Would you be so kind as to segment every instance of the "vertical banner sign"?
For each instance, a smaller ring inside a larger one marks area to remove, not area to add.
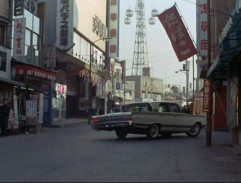
[[[13,44],[15,45],[13,45],[14,51],[13,56],[17,57],[18,56],[24,56],[25,52],[25,33],[26,19],[24,18],[16,18],[18,19],[14,19],[14,40]]]
[[[15,0],[14,7],[14,16],[18,16],[23,15],[24,11],[24,0]]]
[[[184,61],[198,53],[197,52],[197,51],[184,24],[176,7],[176,5],[174,5],[174,6],[169,9],[168,9],[159,15],[158,16],[159,19],[166,31],[172,44],[174,50],[180,62]]]
[[[210,112],[211,110],[211,105],[212,89],[212,81],[207,79],[204,82],[203,97],[203,111],[206,112]]]
[[[64,51],[68,51],[73,45],[73,0],[57,0],[57,19],[56,38],[56,47]]]
[[[109,41],[109,57],[114,57],[112,58],[118,57],[118,38],[118,34],[119,26],[118,28],[119,22],[119,14],[118,16],[119,8],[119,0],[110,0],[109,3],[110,10],[109,13],[109,37],[113,38],[110,40]]]
[[[208,53],[208,5],[207,0],[198,0],[197,9],[197,47],[199,55],[203,57],[207,57]]]

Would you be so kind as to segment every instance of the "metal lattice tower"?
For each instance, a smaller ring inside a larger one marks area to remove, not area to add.
[[[133,59],[132,70],[132,75],[143,75],[143,68],[148,67],[149,67],[148,53],[146,36],[146,32],[145,13],[145,0],[137,0],[136,9],[136,17],[137,15],[136,24],[136,31],[134,49]]]

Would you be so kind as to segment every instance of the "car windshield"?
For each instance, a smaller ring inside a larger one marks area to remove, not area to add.
[[[143,104],[130,104],[122,106],[122,112],[148,112],[152,111],[152,109],[150,105],[145,103],[141,103]]]

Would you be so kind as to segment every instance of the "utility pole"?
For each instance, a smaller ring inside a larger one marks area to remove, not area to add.
[[[193,89],[193,106],[194,108],[195,96],[195,89],[194,85],[195,81],[195,78],[194,73],[195,75],[194,68],[194,60],[195,60],[193,55],[193,87],[192,85]]]
[[[212,132],[212,81],[211,84],[211,89],[210,106],[211,106],[209,111],[206,114],[207,119],[206,136],[206,145],[207,147],[211,147]],[[211,7],[210,7],[211,5],[210,0],[206,1],[208,2],[208,69],[210,68],[211,62],[211,14],[210,16],[211,11]]]
[[[185,69],[186,73],[186,104],[188,108],[189,91],[189,61],[186,60],[186,65]]]

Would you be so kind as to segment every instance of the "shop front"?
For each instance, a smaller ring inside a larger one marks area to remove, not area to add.
[[[240,20],[241,12],[241,7],[238,1],[235,8],[233,11],[232,15],[224,29],[219,38],[219,43],[222,49],[220,53],[212,63],[212,64],[208,71],[207,76],[215,81],[216,85],[214,85],[214,90],[216,99],[213,101],[222,101],[222,105],[216,104],[215,107],[222,107],[222,110],[220,112],[215,114],[216,118],[222,111],[227,120],[227,126],[229,129],[233,138],[233,143],[237,145],[239,144],[239,137],[241,124],[240,117],[241,117],[239,108],[241,103],[240,99],[241,89],[241,76],[240,72],[241,66],[241,24]],[[224,103],[224,97],[226,100]]]
[[[53,98],[52,101],[52,108],[54,119],[55,120],[61,119],[65,119],[66,117],[66,98],[67,90],[67,86],[62,84],[56,83],[55,85]]]
[[[3,99],[6,98],[8,99],[10,106],[11,109],[9,119],[9,124],[8,129],[12,131],[13,131],[19,128],[18,113],[18,108],[16,104],[17,104],[16,102],[17,98],[15,94],[15,88],[18,87],[22,87],[25,85],[22,83],[16,82],[11,80],[7,80],[2,78],[0,80],[0,106],[4,105],[3,104]]]
[[[15,86],[14,95],[16,98],[16,103],[18,114],[20,121],[25,121],[31,123],[31,124],[36,123],[36,124],[49,123],[51,122],[52,114],[51,110],[52,96],[52,85],[55,85],[56,76],[55,72],[43,69],[35,66],[24,64],[15,63],[12,68],[15,70],[14,79],[17,81],[25,83],[24,87]]]

